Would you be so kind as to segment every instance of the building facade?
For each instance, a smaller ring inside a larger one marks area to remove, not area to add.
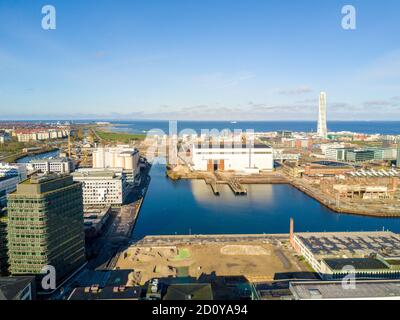
[[[126,145],[120,145],[115,147],[100,147],[94,150],[92,159],[93,163],[93,168],[97,169],[122,168],[125,173],[127,178],[129,182],[133,182],[136,176],[139,172],[139,165],[140,155],[138,150],[130,147]]]
[[[0,210],[0,276],[4,276],[8,274],[8,256],[7,237],[7,218],[6,211],[4,210]]]
[[[100,171],[95,169],[91,170],[86,169],[84,170],[79,170],[73,173],[73,177],[74,181],[81,182],[83,187],[83,202],[85,206],[104,206],[108,205],[117,206],[121,206],[124,202],[128,193],[128,185],[126,181],[125,173],[121,171],[103,170]]]
[[[326,94],[325,92],[321,92],[319,98],[319,108],[318,121],[318,125],[317,132],[319,137],[326,139],[328,135],[327,124],[326,105]]]
[[[7,202],[7,195],[12,192],[16,190],[18,183],[19,183],[27,178],[27,174],[26,169],[23,165],[20,166],[18,165],[0,164],[0,209],[6,206]]]
[[[68,136],[68,131],[67,129],[55,128],[46,129],[42,128],[37,128],[39,129],[27,129],[17,130],[13,133],[17,138],[19,142],[41,141],[45,140],[56,139],[64,138]]]
[[[204,171],[249,171],[253,172],[266,171],[271,171],[274,167],[273,150],[271,147],[264,145],[255,145],[251,146],[241,145],[237,147],[230,145],[221,144],[216,146],[212,145],[193,144],[191,149],[193,167],[195,170]]]
[[[57,274],[57,279],[62,279],[82,265],[85,261],[85,250],[83,216],[82,185],[73,181],[71,176],[53,175],[36,175],[18,185],[17,191],[8,196],[8,240],[10,271],[12,275],[18,275],[29,274],[38,275],[44,266],[49,265],[55,267]]]
[[[348,152],[347,150],[346,159],[347,161],[352,162],[358,163],[363,162],[374,160],[375,156],[375,152],[372,150],[349,150]]]
[[[45,159],[33,160],[27,165],[27,169],[31,171],[35,171],[37,170],[43,173],[69,173],[73,172],[75,168],[74,164],[72,160],[68,158],[58,158],[56,159]]]

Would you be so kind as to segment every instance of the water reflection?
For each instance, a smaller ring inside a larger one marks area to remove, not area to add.
[[[294,217],[296,231],[343,231],[380,230],[384,227],[396,232],[400,232],[400,220],[392,218],[375,218],[338,214],[333,212],[289,185],[248,185],[248,196],[235,196],[229,187],[225,185],[220,185],[220,196],[215,196],[208,185],[203,180],[190,180],[170,181],[165,174],[165,165],[153,165],[151,172],[152,179],[133,234],[134,238],[140,238],[146,235],[165,234],[204,234],[245,233],[288,233],[290,217]]]

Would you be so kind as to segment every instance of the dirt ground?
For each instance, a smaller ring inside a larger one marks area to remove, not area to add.
[[[116,267],[122,269],[133,269],[137,272],[140,272],[140,283],[143,284],[150,279],[155,278],[172,277],[188,275],[197,278],[202,274],[209,274],[214,273],[218,276],[236,276],[241,275],[245,276],[248,280],[253,282],[274,280],[277,274],[304,272],[309,271],[306,265],[293,256],[292,252],[281,246],[263,243],[258,244],[250,243],[237,243],[233,244],[226,243],[222,244],[198,245],[190,245],[142,247],[132,246],[120,255]]]

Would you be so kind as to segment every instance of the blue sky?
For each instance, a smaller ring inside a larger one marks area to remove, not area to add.
[[[104,0],[67,1],[0,0],[0,119],[65,119],[88,118],[223,120],[291,120],[316,119],[318,91],[326,91],[328,99],[328,118],[332,120],[400,120],[400,2],[396,0],[364,0],[360,1],[306,0]],[[342,5],[351,4],[357,9],[357,30],[345,30],[341,28]],[[44,31],[41,27],[42,7],[48,3],[56,7],[57,29]]]

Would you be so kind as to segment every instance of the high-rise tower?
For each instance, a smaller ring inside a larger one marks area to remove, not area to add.
[[[18,185],[16,192],[9,194],[8,199],[8,244],[10,271],[12,275],[39,274],[44,266],[50,265],[56,268],[57,278],[62,279],[80,266],[85,262],[85,245],[83,215],[82,184],[73,181],[72,176],[52,175],[34,176]]]
[[[318,135],[322,138],[327,138],[327,129],[326,110],[326,94],[325,92],[321,92],[319,98],[319,106],[318,125]]]

